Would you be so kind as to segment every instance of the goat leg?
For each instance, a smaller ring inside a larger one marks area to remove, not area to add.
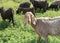
[[[45,43],[48,43],[48,35],[46,35],[45,38]]]
[[[40,35],[37,41],[37,43],[40,43],[41,39]]]
[[[11,20],[12,19],[9,19],[9,23]]]
[[[46,8],[43,8],[43,12],[46,12]]]
[[[12,21],[14,27],[15,26],[14,19],[12,17]]]
[[[37,7],[35,7],[35,12],[37,9]]]

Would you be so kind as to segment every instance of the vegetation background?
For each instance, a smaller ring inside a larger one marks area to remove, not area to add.
[[[0,43],[37,43],[38,36],[34,30],[31,26],[27,24],[27,28],[25,29],[24,30],[23,23],[24,14],[20,13],[21,14],[16,14],[16,11],[20,3],[28,1],[29,3],[29,0],[0,0],[0,7],[2,7],[3,6],[6,11],[9,7],[13,8],[14,12],[14,19],[16,23],[16,26],[14,28],[11,23],[2,21],[1,15],[0,18]],[[60,10],[56,11],[52,10],[54,11],[50,10],[48,10],[44,13],[41,13],[40,10],[37,10],[36,13],[36,18],[41,17],[51,17],[60,16]],[[50,36],[49,34],[49,43],[60,43],[60,36]],[[45,42],[44,38],[42,38],[41,43],[44,43]],[[49,5],[53,0],[48,0]]]

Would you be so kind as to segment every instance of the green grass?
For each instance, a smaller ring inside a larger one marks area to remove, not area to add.
[[[0,8],[1,6],[4,6],[5,9],[8,9],[9,7],[12,7],[14,11],[14,19],[16,23],[16,26],[14,27],[12,26],[12,23],[6,22],[6,21],[2,21],[2,19],[0,15],[0,43],[37,43],[38,36],[35,31],[29,24],[27,24],[27,28],[25,30],[23,25],[23,18],[24,18],[24,14],[21,13],[21,14],[18,15],[18,14],[16,14],[16,10],[18,7],[19,6],[19,3],[25,2],[25,0],[21,1],[21,0],[7,0],[7,1],[6,0],[5,1],[3,0],[0,1],[1,2],[0,4]],[[39,18],[39,17],[55,17],[55,16],[60,16],[60,10],[59,11],[52,11],[52,10],[48,10],[47,12],[44,13],[41,13],[38,11],[36,12],[36,18]],[[60,36],[49,36],[49,43],[60,43]],[[46,41],[43,39],[41,40],[41,43],[44,43]],[[53,0],[49,0],[49,2]],[[28,1],[28,0],[27,0]],[[2,1],[2,2],[1,1]]]

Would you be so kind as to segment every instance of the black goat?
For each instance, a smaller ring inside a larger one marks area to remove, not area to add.
[[[58,10],[58,8],[59,8],[57,4],[53,4],[53,2],[49,7],[49,9],[51,9],[54,10],[52,9]]]
[[[24,8],[29,8],[30,7],[30,3],[28,2],[24,2],[20,4],[19,7]]]
[[[33,5],[36,11],[37,8],[42,9],[43,9],[44,13],[48,8],[48,4],[47,1],[42,1],[30,0],[30,1]]]
[[[24,2],[20,4],[16,12],[16,14],[19,14],[19,12],[22,12],[18,9],[23,8],[30,8],[30,3],[28,2]]]
[[[25,12],[32,12],[35,16],[35,10],[32,6],[32,8],[18,8],[18,10],[16,11],[18,14],[21,13],[22,10],[23,14],[27,13]]]
[[[7,19],[8,19],[10,23],[12,20],[13,26],[15,25],[14,22],[14,18],[13,13],[14,15],[12,8],[9,8],[6,12],[3,7],[1,8],[0,9],[1,16],[4,21]]]
[[[56,4],[59,6],[60,9],[60,0],[56,0],[51,3]]]

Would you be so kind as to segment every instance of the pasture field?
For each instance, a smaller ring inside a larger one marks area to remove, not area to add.
[[[5,8],[6,10],[10,7],[12,7],[14,11],[14,19],[16,23],[16,26],[14,27],[13,28],[12,23],[2,21],[1,15],[0,18],[0,43],[37,43],[38,36],[34,30],[31,26],[27,24],[26,28],[27,27],[28,28],[24,29],[23,24],[23,22],[24,14],[20,13],[21,14],[16,14],[16,11],[20,3],[25,2],[25,0],[5,0],[0,0],[0,7],[4,6],[4,10]],[[51,17],[60,16],[60,10],[56,11],[52,10],[54,11],[50,10],[48,10],[44,13],[40,13],[38,9],[36,12],[36,18],[43,17]],[[49,35],[48,39],[49,37],[49,43],[60,43],[60,36],[51,36]],[[44,43],[45,42],[44,38],[42,38],[41,43]],[[50,0],[47,2],[52,3],[50,2],[54,0]],[[27,1],[29,2],[29,0],[26,0]]]

